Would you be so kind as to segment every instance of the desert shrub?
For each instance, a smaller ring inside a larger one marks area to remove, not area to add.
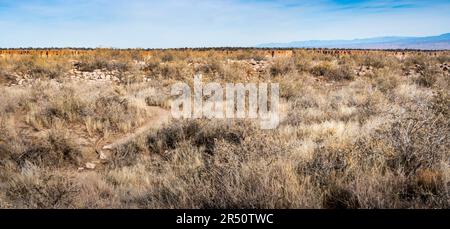
[[[216,146],[216,141],[220,140],[224,140],[230,143],[235,144],[240,144],[244,137],[243,133],[238,130],[233,129],[228,126],[218,126],[210,129],[208,128],[204,128],[196,134],[193,138],[193,144],[198,147],[203,147],[205,153],[209,154],[213,154]]]
[[[337,59],[336,58],[336,57],[330,54],[315,53],[311,53],[313,54],[309,54],[311,55],[311,59],[314,61],[323,62],[332,62]]]
[[[399,77],[395,75],[385,71],[377,70],[375,74],[375,76],[373,76],[374,80],[374,86],[384,93],[388,93],[395,89],[400,83]]]
[[[324,76],[328,74],[332,71],[333,68],[331,64],[332,63],[326,62],[319,64],[311,68],[310,73],[315,76]]]
[[[371,55],[366,55],[362,56],[362,59],[361,64],[365,66],[369,66],[374,68],[378,68],[379,69],[384,67],[387,66],[387,62],[386,59],[388,58],[380,54],[379,55],[373,54],[369,54]]]
[[[205,153],[210,154],[214,153],[216,141],[222,139],[235,144],[239,144],[244,137],[243,132],[229,126],[220,124],[220,125],[207,126],[201,125],[199,121],[193,121],[191,122],[174,124],[162,129],[159,131],[147,137],[147,144],[150,150],[150,151],[162,154],[168,150],[172,150],[176,148],[179,143],[183,141],[189,141],[194,146],[202,149]]]
[[[164,128],[156,133],[151,134],[147,138],[147,145],[149,149],[151,152],[155,152],[161,154],[168,150],[170,150],[175,149],[177,145],[176,144],[184,139],[184,135],[182,126],[173,124],[175,125],[172,125]],[[187,126],[187,130],[191,129]]]
[[[416,172],[413,182],[414,182],[414,185],[422,195],[428,193],[432,195],[441,195],[445,193],[446,192],[445,187],[445,179],[443,173],[440,171],[428,169],[424,169]],[[445,199],[445,194],[444,197]]]
[[[445,182],[442,174],[440,171],[432,170],[419,170],[419,171],[394,185],[394,190],[397,194],[397,198],[399,198],[402,207],[407,208],[418,206],[439,206],[445,209],[448,205],[447,198],[447,192],[445,189]]]
[[[166,65],[164,65],[160,67],[160,73],[163,78],[168,79],[179,79],[182,77],[181,72],[179,68],[175,68],[172,64],[172,66]]]
[[[336,185],[331,188],[327,190],[323,198],[323,207],[327,209],[355,209],[360,208],[358,197],[351,189],[342,187]]]
[[[108,69],[111,70],[118,70],[120,72],[124,72],[131,71],[132,69],[132,63],[131,63],[127,61],[115,61],[108,65]]]
[[[436,81],[436,80],[435,76],[431,74],[425,73],[426,74],[422,74],[414,81],[419,85],[425,87],[429,87],[433,86],[433,85]]]
[[[51,131],[48,137],[40,140],[40,144],[30,143],[25,147],[24,151],[17,155],[13,155],[14,159],[18,165],[22,167],[29,163],[39,166],[50,167],[57,167],[71,165],[76,166],[80,164],[81,153],[80,152],[71,138],[67,135],[63,133],[56,131]]]
[[[86,58],[82,60],[74,65],[76,69],[77,69],[80,71],[89,72],[93,72],[94,70],[101,69],[107,69],[109,65],[109,61],[103,58],[97,57],[95,58]]]
[[[448,92],[447,91],[439,90],[437,91],[436,91],[431,102],[430,108],[434,111],[434,115],[438,116],[441,115],[445,117],[449,117],[450,113],[450,96]]]
[[[279,80],[280,88],[281,88],[280,92],[280,96],[290,101],[292,101],[296,99],[301,96],[304,96],[305,92],[306,94],[308,89],[307,87],[314,84],[315,80],[314,78],[307,74],[288,74],[277,80]]]
[[[2,69],[0,69],[0,85],[11,83],[15,81],[16,80],[14,76],[7,71]]]
[[[358,121],[361,123],[363,123],[372,117],[376,117],[376,116],[381,114],[383,112],[379,109],[381,109],[379,105],[384,103],[384,95],[380,92],[375,92],[375,93],[364,96],[356,105],[357,110],[356,115],[357,113]],[[357,101],[353,101],[351,102],[355,102]]]
[[[24,172],[10,179],[8,188],[6,192],[7,198],[16,203],[19,208],[41,209],[70,208],[74,206],[76,194],[78,189],[66,176],[59,174],[54,174],[46,172],[34,171],[32,170],[38,170],[35,168],[28,168],[29,171]]]
[[[238,52],[233,59],[240,60],[252,60],[252,59],[256,61],[262,61],[266,59],[265,55],[261,52],[250,50],[249,50],[242,52]]]
[[[292,59],[290,58],[277,58],[270,66],[269,71],[271,76],[274,77],[287,74],[288,73],[294,70],[294,64]]]
[[[146,63],[146,65],[143,70],[147,75],[153,78],[171,79],[178,80],[183,80],[188,77],[192,77],[193,76],[193,72],[189,71],[189,70],[186,63],[182,62],[174,62],[160,63],[154,61],[154,60]]]
[[[438,69],[437,69],[434,67],[427,64],[425,65],[421,65],[421,68],[419,72],[420,73],[418,77],[415,80],[416,84],[417,84],[424,87],[432,87],[436,81],[436,78],[439,73]]]
[[[154,58],[151,59],[146,61],[145,64],[142,69],[144,72],[151,73],[155,71],[156,71],[156,68],[157,70],[160,64],[160,62]]]
[[[309,60],[303,59],[296,59],[295,64],[296,68],[298,72],[308,72],[310,70],[311,66],[311,64]]]
[[[436,57],[437,61],[441,64],[446,63],[450,63],[450,56],[448,55],[438,55],[440,56]]]
[[[33,98],[21,106],[28,111],[25,121],[28,124],[32,126],[37,130],[46,127],[51,127],[52,123],[63,120],[63,121],[72,123],[81,121],[87,115],[88,109],[87,102],[74,92],[74,88],[68,87],[54,87],[54,85],[46,84],[37,84],[32,87],[30,95]],[[45,87],[50,87],[50,90]]]
[[[60,92],[50,96],[49,99],[50,100],[48,105],[44,111],[43,115],[50,118],[56,117],[70,121],[78,121],[82,119],[86,115],[87,109],[87,104],[77,95],[76,95],[74,90],[70,88],[62,88]]]
[[[248,72],[246,66],[244,66],[240,63],[227,63],[229,64],[224,64],[222,68],[222,72],[219,73],[221,78],[219,79],[213,79],[216,80],[224,80],[227,82],[239,82],[246,77]]]
[[[258,54],[254,54],[253,56],[252,54],[252,59],[256,61],[262,61],[266,60],[266,57],[264,55]]]
[[[346,65],[342,65],[337,67],[333,67],[331,64],[327,63],[323,63],[313,67],[309,72],[315,76],[321,76],[326,78],[329,80],[337,81],[348,80],[353,80],[354,78],[354,74],[350,66]]]
[[[147,96],[145,99],[146,104],[147,106],[151,106],[168,107],[167,102],[167,97],[163,96],[159,96],[155,95],[156,96]]]
[[[294,60],[293,60],[295,67],[298,72],[308,72],[310,69],[312,64],[311,63],[312,59],[311,54],[306,51],[302,51],[304,50],[300,51],[297,51],[293,57]]]
[[[133,106],[129,103],[128,99],[122,97],[116,94],[106,94],[96,99],[90,107],[94,115],[86,117],[87,118],[93,119],[96,124],[96,130],[102,133],[105,133],[110,131],[117,132],[128,132],[130,129],[139,125],[139,109]]]
[[[37,109],[37,111],[31,113],[31,121],[29,118],[29,122],[34,120],[48,127],[51,123],[57,119],[61,119],[70,122],[77,122],[82,120],[86,115],[88,111],[88,107],[87,103],[76,94],[73,88],[67,87],[62,87],[64,88],[59,88],[54,91],[50,91],[46,94],[41,94],[40,97],[36,97],[41,106],[33,109]],[[32,93],[39,93],[38,90],[42,87],[38,86],[33,90],[37,90]]]
[[[195,70],[195,72],[198,72],[206,74],[210,74],[219,73],[223,72],[223,68],[222,64],[219,59],[215,58],[209,58],[206,60],[206,64],[202,64],[198,66]]]
[[[411,55],[404,59],[403,64],[405,67],[409,68],[414,67],[418,65],[419,66],[426,66],[427,64],[427,60],[425,56],[419,55]]]
[[[63,75],[64,71],[65,70],[58,65],[51,69],[44,67],[36,66],[30,69],[28,73],[30,74],[32,78],[37,79],[46,79],[44,78],[55,79],[59,78]]]
[[[300,174],[306,176],[310,176],[313,183],[320,187],[324,187],[331,186],[336,181],[337,177],[341,177],[347,171],[349,164],[348,160],[350,155],[349,153],[341,149],[336,150],[336,149],[327,148],[323,147],[324,148],[316,149],[314,152],[311,160],[302,162],[299,164],[297,169]]]
[[[173,54],[169,53],[164,53],[161,58],[161,61],[164,62],[170,62],[174,60],[174,58]]]
[[[422,169],[435,169],[441,162],[446,160],[446,150],[450,146],[450,142],[448,136],[445,136],[449,133],[448,119],[446,120],[441,117],[436,117],[435,119],[425,118],[419,119],[412,117],[397,122],[393,124],[388,137],[390,144],[395,150],[396,154],[391,157],[388,161],[389,167],[396,171],[400,171],[408,175],[413,174]]]
[[[144,54],[142,50],[134,49],[136,50],[130,50],[126,51],[128,52],[128,57],[133,60],[136,61],[144,61]]]
[[[354,73],[351,67],[347,65],[341,65],[343,66],[339,66],[334,72],[330,72],[327,76],[327,78],[336,81],[349,80],[353,80],[354,78]]]
[[[16,62],[15,61],[14,72],[29,76],[33,79],[57,79],[61,78],[64,74],[66,72],[71,68],[66,61],[47,60],[36,57],[32,58],[23,58]]]
[[[136,143],[135,142],[131,142],[124,145],[119,146],[117,149],[115,149],[112,155],[111,164],[109,164],[113,167],[119,167],[130,166],[135,165],[137,161],[139,158],[139,156],[142,151],[141,147]]]
[[[90,56],[82,58],[79,62],[75,63],[74,66],[77,70],[85,72],[92,72],[96,70],[101,70],[105,69],[111,71],[116,70],[121,72],[125,72],[130,70],[131,68],[132,70],[132,63],[128,60],[118,59],[120,60],[110,59],[103,56],[93,55],[95,56]]]
[[[145,82],[144,79],[145,75],[139,73],[138,71],[134,70],[129,70],[125,72],[119,72],[116,76],[119,80],[120,83],[126,85],[131,85],[135,83],[138,83]]]

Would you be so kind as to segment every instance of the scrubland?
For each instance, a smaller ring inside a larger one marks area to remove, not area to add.
[[[188,50],[155,51],[151,56],[143,56],[137,51],[97,50],[87,55],[42,57],[27,55],[0,57],[0,208],[296,208],[450,208],[450,98],[449,53],[434,53],[408,52],[402,58],[387,52],[356,53],[344,55],[318,53],[310,50],[296,50],[293,55],[273,57],[257,50],[239,50],[227,53],[211,50],[194,53]],[[255,120],[161,120],[170,108],[170,86],[176,82],[192,82],[194,74],[202,73],[204,81],[233,82],[280,82],[283,118],[279,128],[272,130],[261,130]],[[133,137],[110,149],[105,146],[127,136]]]

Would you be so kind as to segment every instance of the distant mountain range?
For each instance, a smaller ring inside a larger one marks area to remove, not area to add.
[[[393,36],[389,37],[382,37],[362,39],[346,40],[319,40],[301,41],[297,41],[286,43],[270,43],[258,45],[257,47],[266,48],[338,48],[361,49],[410,49],[433,50],[450,50],[450,33],[439,35],[440,36],[418,37],[397,37]]]

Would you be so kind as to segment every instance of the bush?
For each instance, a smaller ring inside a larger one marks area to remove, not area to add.
[[[59,79],[69,70],[69,66],[67,62],[58,62],[50,60],[45,60],[34,58],[30,59],[22,59],[15,64],[14,71],[23,75],[27,75],[33,79]]]
[[[435,68],[427,65],[421,69],[419,73],[421,74],[416,78],[415,82],[420,86],[427,87],[432,87],[436,81],[437,80],[436,77],[439,73],[439,71]]]
[[[276,59],[273,64],[270,65],[270,67],[269,71],[271,76],[274,77],[288,74],[294,70],[294,64],[292,60],[293,59],[287,58],[278,58],[280,59]]]
[[[329,73],[333,71],[333,68],[331,64],[326,62],[324,63],[322,63],[311,68],[310,73],[315,76],[317,77],[320,76],[324,76],[329,75]]]
[[[161,57],[161,61],[164,62],[170,62],[174,60],[174,56],[170,53],[166,53]]]
[[[411,117],[397,122],[393,124],[387,138],[390,144],[396,152],[388,161],[389,167],[395,172],[402,172],[408,175],[415,174],[417,171],[425,169],[436,169],[440,162],[447,160],[446,157],[446,151],[450,146],[449,134],[450,132],[448,119],[446,120],[441,117],[434,117],[436,119]]]
[[[387,57],[380,55],[370,54],[372,55],[366,55],[361,59],[363,59],[361,64],[365,66],[367,66],[379,69],[383,68],[388,65],[387,64],[386,59]]]
[[[152,151],[161,154],[167,151],[177,148],[178,144],[183,141],[189,141],[192,145],[201,149],[206,153],[211,155],[214,153],[216,141],[222,139],[234,144],[239,144],[244,137],[243,132],[226,125],[208,126],[202,125],[198,120],[189,122],[174,124],[159,131],[147,137],[147,144],[151,152]]]
[[[93,72],[96,70],[102,70],[104,69],[110,71],[116,70],[121,72],[125,72],[131,70],[132,66],[131,62],[127,60],[118,60],[108,59],[104,57],[100,56],[95,56],[91,57],[87,57],[83,58],[80,62],[78,62],[74,65],[77,70],[84,72]]]
[[[46,139],[41,139],[40,144],[29,143],[25,150],[18,155],[13,155],[14,159],[18,165],[22,167],[29,163],[39,166],[48,167],[75,166],[79,166],[80,164],[81,153],[76,146],[69,137],[62,133],[57,131],[52,131]]]
[[[6,194],[7,197],[13,201],[20,204],[20,208],[40,209],[71,208],[74,206],[75,198],[78,188],[66,177],[60,174],[57,175],[45,173],[35,172],[36,174],[32,173],[28,175],[27,174],[16,177],[10,180],[10,184]]]
[[[108,69],[109,67],[109,61],[103,58],[95,57],[97,58],[87,58],[75,64],[75,68],[80,71],[87,72],[92,72],[98,69]]]
[[[0,69],[0,85],[4,84],[8,84],[13,82],[17,79],[15,77],[8,72],[4,70]]]
[[[310,72],[315,76],[321,76],[329,80],[335,81],[352,80],[354,79],[354,73],[350,66],[346,65],[342,65],[338,67],[334,67],[330,64],[324,63],[326,64],[320,64],[316,66],[313,67]]]
[[[115,149],[112,155],[111,165],[114,169],[114,167],[119,167],[130,166],[135,165],[137,161],[142,150],[138,144],[134,142],[130,142]]]
[[[360,204],[359,203],[358,198],[353,192],[351,189],[341,187],[337,186],[333,186],[332,188],[328,190],[323,198],[323,207],[327,209],[356,209],[360,208]]]
[[[400,81],[398,78],[398,76],[394,75],[389,72],[386,72],[378,71],[374,77],[375,84],[374,86],[379,90],[384,93],[388,93],[393,91],[400,83]]]
[[[57,95],[51,99],[51,103],[47,110],[47,114],[50,116],[54,116],[70,121],[80,120],[84,116],[87,109],[83,101],[76,95],[75,95],[73,91],[68,88],[62,90],[61,99]]]
[[[424,66],[428,65],[427,63],[427,59],[423,56],[415,55],[411,55],[413,56],[408,56],[403,62],[405,67],[408,68],[414,67],[418,65],[419,66]]]

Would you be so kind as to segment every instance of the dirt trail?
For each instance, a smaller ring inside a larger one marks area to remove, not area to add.
[[[122,145],[126,144],[145,133],[152,129],[158,129],[162,126],[170,121],[170,111],[168,111],[162,108],[158,107],[149,107],[149,109],[154,115],[149,120],[146,124],[138,128],[135,132],[114,140],[109,144],[102,147],[100,147],[100,149],[105,150],[113,150],[118,147]]]

